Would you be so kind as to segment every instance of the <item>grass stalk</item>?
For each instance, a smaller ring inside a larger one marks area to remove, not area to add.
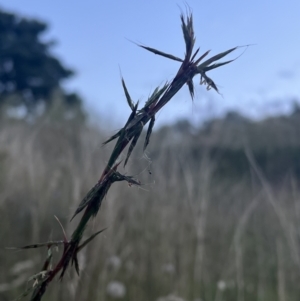
[[[42,271],[34,277],[35,280],[31,297],[31,301],[37,301],[41,300],[50,282],[60,273],[60,279],[62,279],[70,263],[75,266],[76,271],[79,275],[79,267],[77,257],[78,252],[84,247],[97,235],[102,231],[97,232],[84,242],[81,241],[86,227],[92,218],[96,216],[104,198],[108,192],[112,184],[117,181],[125,181],[130,185],[140,185],[140,181],[132,177],[120,174],[117,170],[121,162],[119,158],[124,152],[126,147],[129,145],[124,165],[126,165],[136,145],[145,126],[150,120],[144,145],[144,151],[150,141],[151,134],[155,123],[155,116],[177,93],[187,83],[192,100],[194,96],[194,86],[193,79],[196,75],[200,75],[200,84],[206,85],[208,91],[211,88],[218,92],[217,86],[212,79],[207,76],[206,72],[232,62],[233,60],[220,63],[214,63],[221,59],[239,47],[235,47],[212,57],[203,62],[204,58],[208,55],[209,51],[198,57],[199,48],[194,52],[195,39],[193,27],[193,17],[190,12],[187,16],[181,15],[181,25],[184,38],[186,51],[183,59],[174,56],[155,49],[141,45],[139,46],[153,53],[181,63],[177,73],[173,79],[161,87],[157,87],[142,108],[138,109],[139,103],[134,104],[125,83],[122,77],[122,84],[128,104],[132,111],[128,119],[123,128],[105,142],[104,145],[117,138],[117,141],[106,166],[103,171],[101,176],[95,186],[86,195],[79,205],[72,219],[83,210],[84,212],[69,241],[65,236],[63,243],[63,252],[60,259],[53,268],[50,262],[52,259],[52,249],[53,245],[48,243],[40,245],[48,248],[48,255]],[[37,247],[32,245],[23,248]]]

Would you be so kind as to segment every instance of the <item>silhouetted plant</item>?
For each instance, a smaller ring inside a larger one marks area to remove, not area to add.
[[[125,167],[136,145],[145,126],[149,123],[144,144],[144,152],[150,141],[152,130],[154,126],[156,113],[171,100],[176,93],[187,83],[191,98],[194,99],[194,87],[193,78],[199,74],[200,78],[200,84],[206,85],[207,90],[213,89],[219,93],[217,86],[211,78],[207,76],[207,72],[234,61],[216,62],[240,47],[235,47],[214,56],[204,61],[210,51],[198,56],[199,48],[194,51],[195,38],[194,34],[192,14],[190,12],[186,17],[182,14],[180,18],[186,48],[185,55],[183,59],[161,51],[142,45],[137,45],[155,54],[180,62],[181,64],[178,71],[173,80],[167,82],[161,87],[155,89],[142,108],[139,108],[139,102],[134,103],[126,86],[124,79],[122,77],[122,84],[128,104],[132,112],[129,117],[123,128],[103,143],[106,144],[117,138],[117,141],[106,166],[101,176],[96,184],[87,194],[81,202],[75,212],[71,220],[79,213],[84,210],[83,215],[77,227],[69,240],[63,229],[64,238],[60,241],[53,241],[25,246],[19,249],[25,249],[43,247],[48,248],[48,255],[41,271],[30,278],[35,281],[31,289],[25,292],[22,296],[26,296],[33,289],[31,300],[41,300],[49,284],[59,272],[62,279],[70,263],[74,266],[77,273],[79,275],[79,266],[77,256],[79,251],[104,230],[101,230],[95,233],[89,238],[82,242],[83,234],[87,225],[91,218],[96,216],[103,200],[111,186],[114,182],[121,181],[125,181],[130,185],[141,185],[140,181],[131,176],[127,176],[123,175],[117,170],[122,161],[120,157],[123,153],[127,145],[129,145],[125,159],[124,164]],[[52,248],[62,246],[63,250],[60,260],[52,268]]]

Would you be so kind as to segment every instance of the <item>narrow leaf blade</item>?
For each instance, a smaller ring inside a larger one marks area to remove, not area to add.
[[[238,48],[238,47],[239,46],[235,47],[223,52],[216,55],[207,60],[198,66],[199,71],[200,69],[203,70],[203,68],[207,67],[208,66],[215,61],[216,61],[224,57]]]
[[[134,105],[129,93],[124,80],[123,77],[121,79],[123,88],[126,98],[128,104],[132,111],[133,109],[134,111]]]
[[[141,134],[143,128],[142,124],[137,130],[136,134],[133,136],[132,141],[129,147],[127,154],[126,159],[124,163],[124,167],[125,167],[132,152],[135,147],[136,144]]]
[[[79,264],[78,262],[77,253],[73,255],[72,260],[72,264],[74,264],[76,272],[79,277],[80,273]]]
[[[49,241],[47,242],[34,244],[28,245],[21,247],[9,247],[5,249],[14,250],[22,250],[34,248],[47,247],[52,246],[56,246],[64,244],[64,241]]]
[[[87,239],[79,246],[78,247],[77,252],[79,252],[81,250],[91,241],[98,235],[107,229],[108,228],[105,228],[103,229],[99,231],[98,231],[92,235]]]
[[[156,102],[160,97],[166,90],[169,86],[169,85],[167,82],[160,90],[158,86],[155,90],[154,90],[152,94],[146,102],[145,105],[145,107],[149,107],[152,103]]]
[[[216,92],[220,94],[218,89],[216,85],[212,79],[210,78],[203,72],[202,74],[201,72],[201,80],[200,84],[204,83],[205,84],[206,82],[207,86],[207,90],[210,90],[208,89],[213,88]],[[202,80],[202,76],[204,80],[203,82]]]
[[[176,61],[183,62],[183,60],[177,57],[172,55],[158,50],[153,48],[141,45],[138,45],[138,46],[143,48],[157,55],[159,55]]]
[[[103,145],[107,144],[115,139],[119,137],[122,132],[123,129],[120,130],[115,134],[109,138],[109,139],[104,142],[103,141]]]
[[[133,108],[133,109],[124,127],[120,130],[114,135],[104,142],[103,141],[103,145],[107,144],[115,139],[119,137],[123,134],[124,134],[124,128],[125,130],[127,126],[134,118],[135,117],[139,102],[137,100],[137,102]]]
[[[230,63],[234,61],[235,60],[230,60],[228,61],[214,64],[204,68],[203,71],[206,72],[214,69],[219,67]]]
[[[200,46],[195,52],[192,57],[191,60],[192,62],[198,53],[200,49]]]
[[[155,116],[153,116],[150,121],[147,132],[144,144],[143,151],[145,151],[150,141],[150,138],[152,131],[153,128],[155,123]]]
[[[211,50],[209,50],[207,51],[195,61],[195,65],[198,65],[199,62],[210,53]]]
[[[194,86],[192,78],[191,80],[188,80],[187,83],[189,90],[192,100],[194,99]]]
[[[193,24],[193,18],[191,13],[189,17],[188,15],[186,18],[186,22],[182,13],[181,16],[180,15],[182,25],[181,25],[184,38],[186,46],[186,55],[185,60],[190,60],[195,41],[194,35]]]

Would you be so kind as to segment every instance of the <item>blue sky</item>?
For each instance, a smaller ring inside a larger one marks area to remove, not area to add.
[[[10,0],[5,2],[0,0],[0,8],[19,13],[26,17],[38,18],[49,23],[50,28],[45,37],[56,39],[58,43],[52,50],[67,66],[76,69],[77,75],[66,83],[66,87],[77,92],[84,98],[86,107],[95,117],[99,112],[104,119],[123,123],[129,113],[120,82],[120,68],[133,99],[145,101],[152,90],[158,85],[172,78],[179,65],[175,62],[154,55],[134,45],[127,39],[182,57],[185,49],[180,26],[180,8],[185,9],[187,2],[193,12],[196,38],[196,45],[201,47],[202,52],[211,49],[212,55],[237,45],[254,44],[235,62],[209,73],[218,86],[223,97],[212,91],[207,92],[203,86],[197,86],[194,104],[190,100],[187,88],[183,89],[159,114],[158,123],[171,122],[180,117],[186,117],[196,123],[209,115],[219,114],[227,109],[238,109],[251,116],[258,116],[286,111],[290,100],[300,97],[300,41],[299,37],[300,27],[300,0],[249,1],[245,0],[212,1],[192,0],[187,1],[155,0],[148,1],[140,0],[121,1],[113,0],[60,1],[56,0]],[[230,56],[233,58],[242,52],[240,51]]]

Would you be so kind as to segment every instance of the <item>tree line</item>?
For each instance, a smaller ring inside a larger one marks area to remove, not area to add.
[[[59,89],[63,94],[63,98],[66,105],[70,107],[81,105],[81,98],[75,93],[67,93],[62,87],[62,81],[71,78],[75,74],[73,70],[62,63],[51,51],[54,45],[56,44],[54,40],[44,40],[43,36],[49,28],[48,24],[44,21],[33,19],[23,17],[17,14],[4,11],[0,9],[0,109],[4,104],[9,107],[14,106],[23,106],[28,114],[35,114],[38,106],[42,104],[46,107],[51,106],[51,95],[55,89]]]

